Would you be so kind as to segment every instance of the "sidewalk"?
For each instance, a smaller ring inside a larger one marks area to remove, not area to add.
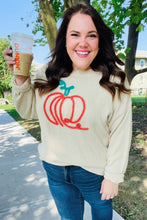
[[[46,177],[45,172],[42,167],[41,161],[39,159],[37,150],[38,142],[10,116],[4,111],[0,109],[0,219],[3,220],[60,220],[54,202],[50,193],[49,192],[48,185]],[[84,216],[84,220],[91,220],[90,209],[89,205],[86,203],[86,207]],[[123,220],[114,210],[114,215],[113,220]]]

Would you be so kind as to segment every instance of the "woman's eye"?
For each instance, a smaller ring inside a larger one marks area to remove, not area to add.
[[[90,38],[94,38],[98,37],[94,34],[89,35]]]
[[[70,35],[73,36],[77,37],[79,35],[74,33]]]

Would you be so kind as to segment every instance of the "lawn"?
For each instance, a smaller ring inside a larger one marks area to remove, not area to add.
[[[126,220],[147,220],[147,207],[145,208],[147,201],[147,167],[146,163],[147,155],[147,102],[146,97],[140,96],[132,96],[133,107],[133,130],[132,143],[130,153],[129,162],[125,177],[125,182],[120,184],[119,195],[113,199],[113,205],[115,210]],[[17,121],[33,136],[40,142],[40,129],[39,124],[37,120],[23,120],[16,111],[13,105],[0,106],[0,108],[5,110]]]
[[[132,95],[132,100],[133,104],[143,104],[147,103],[147,95]]]
[[[125,178],[125,182],[121,184],[120,185],[119,195],[113,200],[114,208],[124,219],[129,220],[147,220],[147,205],[146,207],[147,201],[147,165],[146,161],[147,157],[147,103],[145,104],[140,104],[138,101],[137,103],[133,103],[133,128],[132,143],[130,153],[129,162],[126,173]]]

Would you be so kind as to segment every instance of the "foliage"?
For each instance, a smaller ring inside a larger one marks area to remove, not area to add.
[[[10,42],[8,38],[0,38],[0,97],[4,97],[4,92],[10,90],[11,88],[10,82],[12,75],[8,68],[5,60],[4,57],[3,53],[2,53],[4,49],[10,46]]]
[[[144,28],[145,23],[146,23],[147,23],[147,4],[146,0],[142,0],[136,1],[138,0],[132,0],[128,8],[128,16],[130,16],[130,18],[129,22],[132,23],[138,24],[140,21],[144,22],[144,23],[140,24],[139,29],[138,27],[138,31],[142,31]]]
[[[133,0],[129,1],[123,0],[102,0],[98,1],[96,0],[92,0],[92,4],[97,10],[103,18],[106,24],[111,28],[115,35],[115,47],[118,51],[124,48],[124,41],[122,40],[122,36],[124,32],[126,26],[131,24],[132,23],[138,24],[140,21],[140,25],[139,25],[137,30],[135,31],[142,31],[144,28],[146,22],[147,24],[147,13],[146,9],[147,5],[146,0],[139,0],[141,1]],[[128,50],[124,51],[127,53]],[[120,54],[120,56],[124,56],[123,55]]]
[[[32,3],[33,5],[34,3],[34,8],[35,12],[39,15],[36,17],[36,21],[34,22],[33,20],[32,25],[33,23],[33,28],[32,32],[35,36],[39,31],[41,33],[41,37],[40,38],[35,40],[34,42],[34,46],[36,46],[37,42],[40,46],[45,46],[47,44],[47,40],[45,36],[45,33],[42,22],[40,18],[39,10],[40,10],[39,6],[39,2],[37,0],[33,0]],[[29,23],[27,23],[26,26],[29,27]],[[23,18],[20,19],[23,20]]]
[[[64,6],[61,0],[54,0],[53,2],[53,6],[55,15],[56,22],[57,21],[61,18],[64,11]]]
[[[34,26],[32,32],[35,36],[37,33],[41,33],[41,37],[40,38],[35,40],[35,45],[34,45],[35,47],[37,43],[38,44],[41,46],[45,46],[48,42],[46,38],[45,32],[44,29],[42,22],[40,11],[39,3],[38,0],[33,0],[32,3],[34,6],[35,12],[37,12],[38,16],[36,18],[35,22],[32,22],[32,23]],[[56,22],[58,22],[58,21],[62,16],[64,9],[63,1],[59,0],[55,0],[51,1],[53,2],[54,13]],[[26,26],[29,27],[29,25],[27,22]],[[20,19],[23,20],[23,18]]]

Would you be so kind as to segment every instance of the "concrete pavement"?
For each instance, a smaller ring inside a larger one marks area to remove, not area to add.
[[[0,110],[0,219],[3,220],[60,220],[53,200],[48,188],[47,178],[45,172],[42,167],[41,161],[39,159],[37,150],[38,142],[8,114],[4,110]],[[86,202],[85,209],[84,220],[91,220],[90,207]],[[114,210],[114,215],[113,220],[123,220]]]

